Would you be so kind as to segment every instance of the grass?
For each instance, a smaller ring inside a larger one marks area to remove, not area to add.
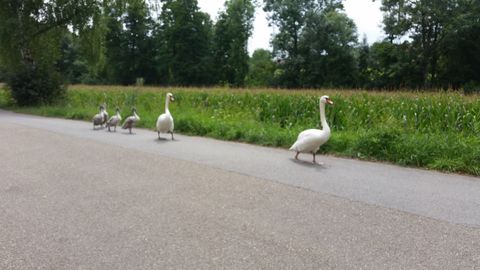
[[[66,101],[59,105],[21,108],[7,105],[9,101],[6,91],[0,92],[0,105],[16,111],[33,114],[84,120],[90,121],[100,104],[106,101],[111,115],[116,106],[121,107],[123,117],[130,113],[130,108],[135,106],[141,118],[140,127],[154,129],[156,118],[164,111],[165,92],[173,92],[176,100],[170,109],[175,119],[176,132],[278,147],[289,147],[295,140],[299,132],[305,129],[319,127],[318,97],[326,93],[334,100],[335,105],[327,108],[327,118],[333,131],[330,141],[319,151],[326,153],[362,159],[385,161],[407,166],[414,166],[446,171],[480,175],[480,96],[464,96],[457,93],[373,92],[346,90],[278,90],[268,89],[236,90],[217,88],[165,88],[143,87],[95,86],[76,85],[69,88]]]

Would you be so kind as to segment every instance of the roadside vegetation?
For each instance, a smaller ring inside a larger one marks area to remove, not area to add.
[[[120,107],[123,116],[129,115],[132,107],[136,107],[141,118],[139,127],[154,129],[157,116],[164,111],[165,93],[174,92],[175,100],[170,109],[175,119],[175,131],[185,134],[196,135],[263,145],[287,148],[294,142],[299,132],[306,128],[319,128],[318,97],[327,93],[336,103],[326,109],[327,118],[332,130],[332,138],[320,151],[325,154],[371,160],[385,161],[408,166],[413,166],[446,171],[480,175],[480,99],[477,95],[465,96],[458,93],[370,92],[346,90],[324,90],[320,91],[296,90],[247,90],[216,88],[170,88],[99,86],[86,86],[76,85],[70,87],[63,102],[58,105],[50,105],[31,107],[16,107],[8,105],[10,99],[6,91],[0,93],[0,106],[26,113],[90,121],[92,116],[97,112],[99,104],[106,102],[110,113],[114,112],[115,107]]]

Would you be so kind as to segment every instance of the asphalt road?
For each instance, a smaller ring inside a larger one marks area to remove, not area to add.
[[[90,124],[85,122],[36,117],[0,111],[0,269],[480,269],[480,179],[374,163],[320,156],[323,166],[293,161],[293,153],[283,150],[177,135],[177,141],[156,140],[156,132],[136,129],[133,136],[121,131],[109,133],[104,130],[93,131]],[[311,156],[300,156],[309,162]]]

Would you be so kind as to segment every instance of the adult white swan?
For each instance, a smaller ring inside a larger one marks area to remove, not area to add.
[[[174,101],[174,98],[172,93],[167,93],[166,95],[165,108],[165,113],[162,114],[158,117],[156,125],[158,134],[158,138],[160,139],[160,133],[170,133],[171,135],[171,139],[174,140],[173,129],[174,131],[174,121],[172,116],[169,110],[169,103]]]
[[[136,112],[136,108],[132,108],[133,115],[128,117],[125,121],[122,127],[124,129],[129,129],[129,130],[130,135],[132,133],[131,131],[132,129],[135,125],[140,119]]]
[[[327,96],[322,96],[320,99],[320,105],[319,103],[320,111],[320,119],[323,130],[315,129],[310,129],[303,131],[299,134],[296,142],[291,146],[290,150],[296,151],[295,159],[299,159],[298,158],[299,153],[311,153],[313,156],[313,163],[316,163],[315,159],[316,153],[319,150],[320,146],[327,142],[330,137],[330,128],[326,120],[325,113],[325,104],[333,105],[333,101]]]

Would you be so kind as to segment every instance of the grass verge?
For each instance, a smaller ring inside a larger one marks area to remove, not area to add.
[[[99,104],[107,102],[110,115],[116,106],[121,107],[123,117],[128,115],[131,107],[135,106],[141,118],[139,127],[154,129],[157,116],[164,111],[165,92],[173,92],[176,100],[170,109],[175,119],[175,130],[180,133],[279,147],[289,147],[295,140],[299,132],[305,129],[319,127],[318,99],[320,95],[327,94],[334,100],[335,105],[327,108],[327,117],[332,129],[332,138],[320,151],[324,153],[369,160],[386,161],[402,165],[420,167],[480,176],[480,99],[476,96],[466,97],[456,93],[369,92],[345,90],[300,91],[270,90],[233,90],[217,88],[168,88],[101,86],[70,86],[66,99],[62,104],[34,107],[16,107],[10,104],[7,91],[0,91],[0,106],[14,111],[32,114],[90,121],[92,116],[96,113]]]

